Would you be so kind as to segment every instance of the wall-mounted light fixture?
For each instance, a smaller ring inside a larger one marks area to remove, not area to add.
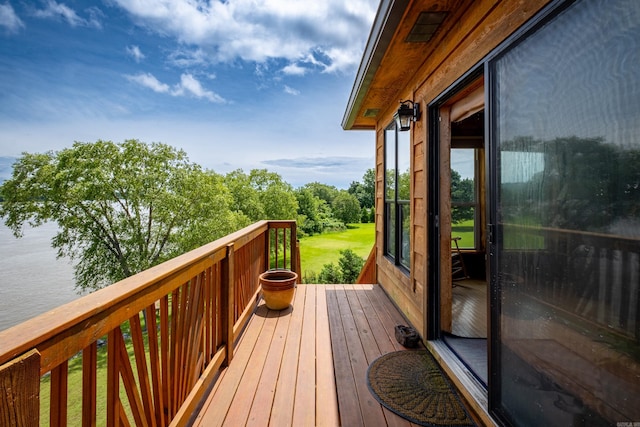
[[[405,131],[409,130],[411,126],[411,122],[416,122],[420,117],[420,110],[419,103],[415,103],[410,100],[400,101],[400,107],[394,115],[395,120],[399,131]]]

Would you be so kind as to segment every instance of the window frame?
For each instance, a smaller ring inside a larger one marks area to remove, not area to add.
[[[482,214],[483,205],[481,201],[481,188],[484,182],[480,178],[481,161],[483,162],[484,153],[480,152],[484,150],[484,140],[476,144],[461,144],[457,145],[452,142],[451,150],[473,150],[473,156],[474,176],[473,181],[474,189],[472,202],[456,202],[451,198],[451,208],[458,207],[472,207],[474,210],[474,240],[473,247],[464,247],[460,246],[460,250],[468,252],[480,252],[484,251],[482,231],[486,224],[482,224]],[[454,247],[453,242],[451,247]]]
[[[411,265],[411,235],[410,231],[411,219],[410,187],[409,190],[408,199],[400,199],[401,190],[399,185],[401,173],[399,162],[399,145],[401,141],[400,132],[397,128],[395,120],[384,128],[384,162],[383,166],[384,174],[384,192],[383,196],[384,212],[383,223],[384,235],[384,256],[408,276]],[[411,137],[410,132],[402,132],[402,134],[407,133],[409,145],[407,146],[409,165],[409,175],[411,170]],[[405,213],[407,207],[409,209],[408,230],[405,243],[403,224],[407,219]],[[389,148],[393,150],[393,165],[388,165]],[[391,184],[387,181],[392,170],[394,182]],[[403,256],[403,248],[406,244],[409,253]],[[393,135],[393,141],[388,140],[389,135]],[[394,196],[390,197],[390,189]]]

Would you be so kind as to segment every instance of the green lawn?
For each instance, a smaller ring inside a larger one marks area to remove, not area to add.
[[[327,233],[306,237],[300,238],[300,251],[302,274],[303,278],[309,272],[319,273],[325,264],[333,263],[337,264],[340,257],[340,250],[350,249],[366,260],[374,244],[375,238],[375,224],[371,223],[365,224],[356,224],[350,225],[348,229],[343,231]]]
[[[456,224],[452,224],[452,237],[461,237],[461,240],[458,241],[458,245],[461,249],[464,248],[473,248],[475,243],[474,242],[474,220],[469,220]],[[452,247],[454,247],[453,242],[452,243]]]

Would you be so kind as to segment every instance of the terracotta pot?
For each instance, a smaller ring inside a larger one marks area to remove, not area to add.
[[[296,284],[298,276],[295,272],[285,269],[277,269],[264,272],[259,277],[259,281],[262,288],[263,297],[268,308],[274,310],[281,310],[289,307],[293,299]]]

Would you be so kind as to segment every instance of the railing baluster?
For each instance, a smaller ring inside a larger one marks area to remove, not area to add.
[[[161,426],[165,426],[164,417],[164,402],[162,390],[162,382],[160,356],[158,342],[158,325],[156,319],[156,303],[155,303],[146,308],[147,329],[147,333],[149,345],[149,354],[154,406],[154,413],[157,425]]]
[[[170,340],[169,336],[170,332],[169,295],[168,294],[160,300],[160,346],[162,358],[161,359],[161,379],[160,383],[161,387],[163,407],[162,405],[163,416],[167,419],[171,419],[171,415],[170,411],[171,405],[171,391],[170,364]]]
[[[226,350],[225,365],[229,365],[233,358],[233,351],[234,337],[233,333],[234,317],[234,285],[235,281],[234,272],[234,245],[232,243],[227,246],[227,257],[222,263],[222,288],[221,303],[222,311],[221,315],[222,331],[222,337]]]
[[[120,374],[128,399],[129,404],[136,426],[148,427],[147,419],[144,417],[145,411],[141,396],[136,384],[130,358],[127,351],[125,342],[120,332],[120,337],[117,342],[117,355]],[[121,421],[126,420],[126,414],[123,418],[121,415]]]
[[[119,398],[119,377],[118,354],[118,340],[121,339],[120,328],[119,327],[109,332],[107,344],[107,409],[107,427],[115,427],[119,425],[121,406]]]
[[[83,377],[82,394],[82,423],[83,427],[91,427],[96,425],[96,421],[97,413],[96,409],[97,389],[97,342],[93,342],[83,350],[82,357],[82,373]]]
[[[153,402],[151,388],[149,381],[149,374],[144,343],[143,333],[140,320],[140,315],[136,314],[130,319],[131,335],[134,349],[134,353],[138,375],[138,382],[141,393],[141,398],[146,419],[151,425],[155,427],[156,425],[153,407]]]
[[[51,371],[51,384],[50,403],[51,407],[50,412],[50,426],[55,427],[63,427],[67,425],[67,408],[68,386],[68,361],[65,361]]]

